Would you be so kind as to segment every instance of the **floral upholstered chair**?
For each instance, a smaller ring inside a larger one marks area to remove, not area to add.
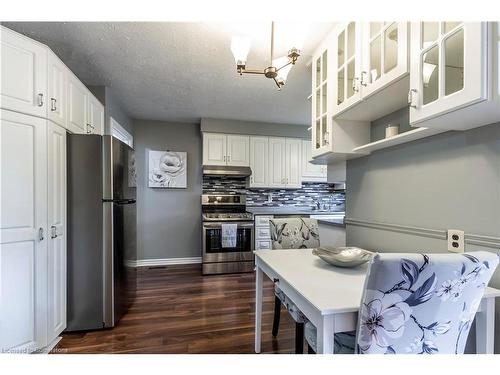
[[[270,220],[270,228],[272,245],[272,249],[288,249],[315,248],[320,246],[319,235],[317,220],[306,218],[286,218],[282,219],[274,219]],[[275,282],[275,305],[272,335],[277,337],[279,326],[281,305],[284,305],[296,323],[295,351],[298,355],[303,352],[304,331],[304,325],[307,321],[304,315],[280,289]]]
[[[335,353],[388,354],[463,354],[468,334],[485,289],[499,262],[498,254],[481,251],[471,253],[457,254],[376,254],[372,260],[365,285],[356,332],[335,334]],[[310,323],[306,323],[305,336],[310,348],[316,351],[316,328]]]

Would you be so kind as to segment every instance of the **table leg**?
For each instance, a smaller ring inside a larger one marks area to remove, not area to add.
[[[335,333],[334,324],[334,315],[327,315],[322,317],[322,321],[320,323],[317,328],[317,354],[334,354],[334,331]]]
[[[482,299],[482,306],[481,311],[477,312],[475,319],[476,323],[476,353],[481,354],[494,354],[494,331],[495,309],[495,299],[493,298]]]
[[[256,290],[255,301],[255,352],[260,354],[261,348],[261,337],[262,315],[263,291],[263,272],[257,265],[256,270],[256,282],[255,286]]]

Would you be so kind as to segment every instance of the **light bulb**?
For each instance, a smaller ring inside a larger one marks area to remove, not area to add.
[[[241,65],[245,66],[248,54],[250,47],[250,38],[242,36],[233,36],[231,44],[231,50],[233,54],[235,61],[238,66]]]
[[[280,70],[278,70],[276,79],[280,82],[281,82],[285,83],[288,75],[293,65],[291,64],[287,65],[285,64],[289,63],[289,58],[286,56],[284,56],[273,60],[273,66]]]

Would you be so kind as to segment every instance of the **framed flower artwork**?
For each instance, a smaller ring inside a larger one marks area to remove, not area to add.
[[[148,158],[149,162],[148,167],[148,186],[154,188],[187,188],[187,152],[160,151],[148,150]]]

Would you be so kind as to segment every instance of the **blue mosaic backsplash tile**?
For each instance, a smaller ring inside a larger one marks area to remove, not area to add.
[[[248,207],[256,207],[291,206],[314,208],[318,203],[323,207],[327,208],[332,211],[345,211],[345,190],[334,190],[334,185],[327,183],[304,182],[301,189],[268,189],[248,188],[246,178],[203,176],[203,194],[212,194],[216,193],[225,194],[246,194]],[[270,194],[273,202],[268,202]]]

